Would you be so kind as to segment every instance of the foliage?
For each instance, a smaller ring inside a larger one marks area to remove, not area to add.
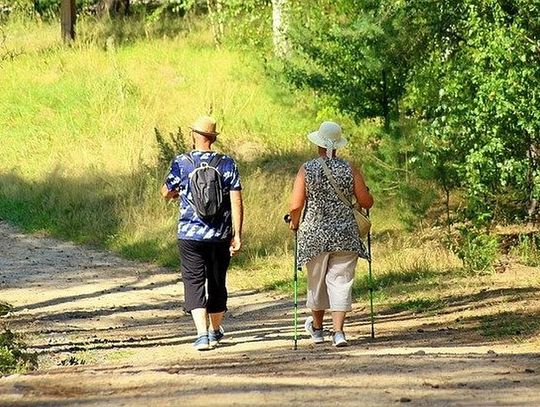
[[[155,126],[154,131],[158,149],[158,165],[160,168],[164,168],[169,165],[176,156],[188,150],[183,133],[181,128],[179,127],[176,132],[170,132],[168,137],[163,136],[159,129]]]
[[[55,18],[58,14],[60,6],[61,0],[10,0],[10,6],[11,10],[14,14],[27,17],[38,16],[42,18]],[[76,0],[76,7],[79,13],[92,13],[100,0]]]
[[[492,271],[499,252],[499,246],[497,236],[486,233],[473,227],[461,227],[459,230],[459,235],[452,248],[458,257],[461,259],[466,270],[474,273],[479,272],[488,272]]]
[[[533,267],[537,267],[540,266],[540,236],[530,234],[532,235],[527,235],[519,236],[518,244],[511,249],[511,253],[514,255],[525,265]]]
[[[398,204],[400,219],[409,230],[413,230],[423,223],[430,208],[434,207],[434,202],[438,199],[438,195],[431,184],[415,180],[409,182],[405,182],[400,185],[399,195],[400,199]]]
[[[525,217],[528,202],[539,197],[540,191],[538,157],[533,153],[540,141],[540,67],[540,35],[538,23],[529,12],[539,12],[540,1],[505,1],[485,0],[480,2],[463,0],[458,2],[444,2],[442,36],[434,38],[425,63],[416,67],[411,78],[407,102],[424,128],[427,153],[438,177],[437,181],[448,188],[464,187],[467,205],[464,215],[478,225],[496,221],[517,220]]]
[[[384,130],[376,141],[373,153],[389,167],[412,172],[412,176],[436,182],[446,197],[447,207],[451,191],[463,190],[464,204],[461,215],[478,226],[491,223],[523,220],[540,195],[540,37],[538,20],[534,17],[540,10],[540,0],[477,1],[469,0],[433,2],[362,2],[317,0],[310,8],[295,15],[292,35],[295,53],[284,70],[292,84],[313,88],[330,104],[361,119],[382,120]],[[399,184],[406,183],[402,191],[410,190],[409,180],[398,177]],[[415,123],[412,132],[402,125],[408,121]]]
[[[13,332],[9,330],[4,330],[0,335],[0,374],[8,374],[20,372],[25,372],[33,369],[37,367],[37,358],[35,354],[25,352],[26,345],[21,342]]]

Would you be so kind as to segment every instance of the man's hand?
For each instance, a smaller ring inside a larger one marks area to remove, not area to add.
[[[162,186],[160,191],[163,198],[168,199],[174,199],[178,198],[179,194],[179,193],[177,190],[169,191],[166,185],[162,185]]]
[[[230,245],[230,255],[232,256],[236,255],[239,251],[241,247],[241,238],[237,235],[235,235],[232,239]]]

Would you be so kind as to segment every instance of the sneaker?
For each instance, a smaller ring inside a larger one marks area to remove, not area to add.
[[[317,329],[313,328],[313,317],[309,316],[307,319],[304,326],[306,331],[311,337],[314,343],[320,343],[324,342],[324,339],[323,328]]]
[[[199,336],[193,343],[193,347],[197,350],[202,351],[211,349],[211,348],[208,335],[204,335]]]
[[[333,339],[333,346],[338,347],[344,347],[348,346],[348,344],[345,335],[343,331],[336,331],[338,332],[334,332],[332,339]]]
[[[218,331],[210,330],[208,333],[209,344],[212,346],[217,346],[221,340],[224,336],[224,330],[222,326],[220,326]]]

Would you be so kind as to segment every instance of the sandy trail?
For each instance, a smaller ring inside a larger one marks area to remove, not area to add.
[[[191,347],[193,333],[190,317],[181,311],[182,289],[177,272],[151,265],[127,261],[112,254],[44,237],[25,235],[5,223],[0,223],[0,298],[15,306],[12,313],[0,319],[0,324],[24,335],[31,350],[40,353],[40,368],[31,374],[0,377],[0,405],[27,406],[100,405],[153,406],[200,405],[385,405],[400,404],[420,406],[540,405],[540,351],[526,344],[487,342],[469,327],[455,324],[456,313],[468,313],[466,305],[458,304],[445,314],[418,316],[405,313],[389,313],[378,316],[376,340],[369,338],[369,321],[364,304],[357,304],[347,327],[351,347],[338,350],[328,343],[315,347],[302,335],[297,352],[292,350],[291,299],[270,293],[232,291],[226,321],[227,338],[217,350],[196,353]]]

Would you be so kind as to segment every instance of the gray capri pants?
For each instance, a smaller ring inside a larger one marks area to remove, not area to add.
[[[307,307],[313,310],[352,311],[352,288],[358,257],[358,252],[339,251],[337,252],[324,252],[316,256],[306,263],[308,288],[307,297]]]

